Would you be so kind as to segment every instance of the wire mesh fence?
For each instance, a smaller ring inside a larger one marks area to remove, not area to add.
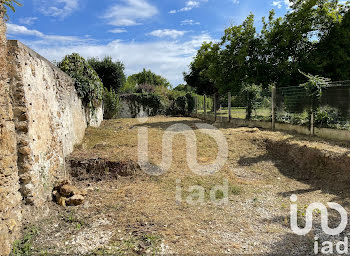
[[[304,126],[308,126],[312,135],[314,132],[314,127],[319,128],[332,128],[346,130],[350,130],[350,81],[331,82],[328,87],[322,88],[321,97],[315,101],[308,93],[304,86],[282,87],[274,89],[263,89],[259,98],[254,102],[251,119],[253,120],[266,121],[271,121],[274,128],[274,122]],[[247,119],[247,100],[240,95],[231,97],[230,93],[221,95],[201,96],[197,97],[196,112],[200,114],[204,113],[209,116],[213,116],[216,118],[225,117],[229,119]]]
[[[246,119],[247,113],[247,107],[245,103],[245,99],[240,95],[235,96],[231,96],[228,92],[227,94],[203,96],[198,97],[197,113],[201,114],[205,113],[210,116],[214,116],[216,110],[216,116],[219,117],[233,118],[242,119]],[[258,120],[271,121],[271,91],[268,89],[264,89],[256,103],[254,104],[252,114],[252,120]],[[204,96],[206,103],[206,109],[204,109]],[[216,107],[214,107],[214,103],[216,103]],[[229,112],[229,105],[231,106]]]
[[[322,89],[321,98],[316,102],[309,96],[305,88],[301,86],[276,88],[276,121],[279,122],[307,126],[311,126],[319,128],[327,128],[350,129],[350,81],[343,81],[339,82],[333,82],[328,86]]]

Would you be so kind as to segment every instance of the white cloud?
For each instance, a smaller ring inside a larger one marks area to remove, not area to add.
[[[280,1],[273,1],[272,6],[274,6],[278,8],[279,9],[281,9],[282,5],[282,2]]]
[[[287,7],[287,9],[291,8],[292,4],[291,0],[284,0],[284,2]]]
[[[183,12],[192,10],[194,8],[198,8],[202,2],[206,2],[209,0],[197,0],[199,1],[188,0],[185,5],[186,6],[178,10],[172,10],[168,13],[173,14],[180,12]]]
[[[51,16],[63,19],[71,14],[78,9],[79,5],[79,0],[49,0],[51,1],[43,0],[36,0],[36,5],[40,7],[39,8],[40,12],[47,16]]]
[[[50,35],[45,34],[37,30],[31,30],[24,26],[9,23],[8,25],[7,23],[7,34],[10,36],[29,36],[38,38],[32,43],[35,44],[44,44],[48,45],[68,43],[73,43],[77,44],[78,43],[80,44],[85,41],[90,41],[92,40],[85,39],[81,39],[77,37],[72,36]]]
[[[109,30],[108,32],[117,34],[120,33],[124,33],[128,31],[122,28],[117,28],[115,29]]]
[[[288,11],[288,9],[291,9],[292,4],[291,0],[275,0],[277,1],[273,1],[271,5],[278,8],[279,9],[281,9],[283,6],[284,5]]]
[[[19,18],[19,23],[26,25],[30,25],[34,24],[35,21],[38,20],[38,17],[22,17],[24,18]]]
[[[107,19],[109,24],[117,26],[130,26],[141,25],[140,21],[151,17],[157,14],[158,12],[157,8],[149,3],[145,0],[122,0],[123,4],[118,4],[111,7],[109,9],[104,15],[103,18]]]
[[[155,30],[148,34],[150,35],[161,38],[168,37],[175,39],[184,35],[187,31],[183,31],[167,29],[162,29],[164,30]]]
[[[234,5],[235,4],[239,4],[240,3],[239,0],[233,0]]]
[[[21,40],[27,45],[45,57],[50,60],[61,60],[65,55],[77,52],[86,58],[93,57],[97,57],[102,58],[106,56],[110,56],[115,60],[120,60],[126,65],[126,73],[129,75],[142,71],[143,68],[150,69],[154,72],[165,77],[175,86],[183,82],[183,78],[182,73],[188,69],[188,66],[197,52],[198,49],[204,41],[213,41],[209,34],[203,33],[199,35],[190,37],[187,41],[181,42],[171,39],[165,39],[154,42],[125,42],[117,39],[106,44],[100,43],[90,39],[67,36],[47,35],[39,31],[27,29],[26,27],[13,24],[8,24],[8,34],[17,36],[17,38],[22,36]]]
[[[181,25],[200,25],[200,22],[195,22],[195,21],[190,19],[186,19],[186,20],[181,21]]]

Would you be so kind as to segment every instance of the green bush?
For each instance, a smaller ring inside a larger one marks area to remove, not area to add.
[[[129,94],[125,95],[122,95],[120,98],[121,100],[126,101],[129,105],[131,112],[132,117],[136,117],[139,112],[140,112],[141,108],[148,113],[149,116],[154,116],[164,114],[167,108],[167,106],[162,103],[162,99],[159,95],[151,94]]]
[[[97,73],[98,75],[101,79],[103,83],[104,87],[108,88],[109,90],[112,89],[117,93],[119,93],[121,87],[122,88],[126,82],[126,77],[124,73],[125,68],[123,63],[119,61],[113,61],[111,57],[105,57],[105,58],[101,60],[97,58],[92,58],[88,60],[88,62],[91,66]]]
[[[184,96],[180,96],[173,100],[172,100],[170,105],[167,111],[167,115],[173,115],[177,116],[179,115],[184,116],[188,115],[192,113],[195,107],[195,100],[193,96],[190,94],[188,93]]]
[[[120,105],[119,98],[117,94],[115,93],[113,89],[108,90],[107,88],[104,88],[103,98],[104,110],[104,119],[112,119],[117,117],[119,113]]]
[[[341,119],[338,109],[327,106],[322,106],[324,107],[319,107],[315,112],[315,119],[314,121],[316,126],[321,127],[333,127],[338,124],[340,123]]]
[[[258,104],[261,99],[262,86],[261,85],[249,84],[243,84],[242,87],[240,94],[242,95],[244,100],[244,104],[246,107],[246,119],[250,120],[252,115],[252,111],[258,107]]]
[[[185,97],[186,97],[187,103],[187,109],[186,109],[188,113],[192,113],[194,111],[195,107],[195,100],[194,96],[193,96],[189,93],[187,93]]]
[[[66,56],[57,66],[75,80],[75,87],[77,92],[79,96],[82,100],[84,105],[90,108],[93,112],[97,107],[101,105],[102,101],[103,93],[103,85],[98,75],[95,70],[91,67],[85,59],[77,54],[78,53],[74,53]]]

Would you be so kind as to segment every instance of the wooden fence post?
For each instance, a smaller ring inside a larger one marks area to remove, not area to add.
[[[229,122],[231,121],[231,92],[228,92],[228,108]]]
[[[216,104],[217,106],[216,97],[216,92],[214,95],[214,120],[216,123],[217,117],[217,109]]]
[[[196,96],[195,99],[195,111],[197,117],[198,111],[198,96]]]
[[[206,106],[206,95],[204,95],[204,101],[203,99],[204,105],[204,118],[205,120],[207,115]]]
[[[312,106],[311,112],[310,125],[310,134],[312,137],[315,133],[314,130],[315,132],[314,125],[314,111]]]
[[[276,114],[275,116],[276,104],[276,89],[275,85],[272,89],[272,112],[271,110],[272,116],[272,130],[275,130],[275,118]]]

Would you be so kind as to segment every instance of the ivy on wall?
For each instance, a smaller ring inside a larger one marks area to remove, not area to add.
[[[86,60],[77,53],[75,53],[66,56],[61,62],[56,65],[67,74],[74,79],[75,83],[75,87],[79,97],[82,99],[84,105],[90,108],[93,113],[95,109],[101,105],[103,96],[103,85],[98,75],[94,69],[90,66]]]

